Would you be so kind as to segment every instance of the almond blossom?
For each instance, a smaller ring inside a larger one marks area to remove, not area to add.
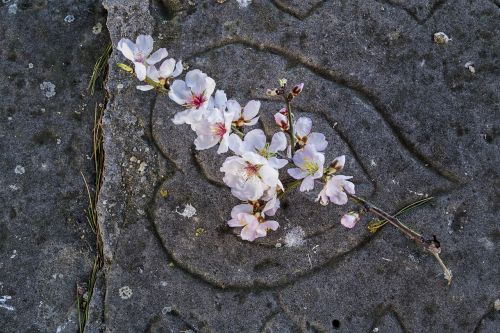
[[[334,175],[337,171],[341,171],[343,169],[345,162],[345,156],[343,155],[338,157],[332,162],[327,170],[326,183],[324,187],[319,194],[316,201],[320,201],[321,205],[328,205],[329,202],[339,205],[345,205],[348,201],[348,197],[346,193],[355,194],[355,187],[353,183],[347,180],[352,179],[352,176]]]
[[[314,180],[323,177],[323,167],[325,158],[323,154],[316,151],[313,145],[306,145],[305,148],[298,150],[293,157],[293,161],[296,167],[287,170],[289,175],[296,179],[303,179],[301,183],[300,190],[301,192],[313,190],[314,186]]]
[[[259,118],[258,115],[261,103],[258,101],[252,100],[247,103],[243,109],[236,100],[228,100],[227,103],[227,108],[229,111],[234,113],[233,121],[237,127],[252,126],[256,124]]]
[[[255,153],[251,152],[246,152],[239,156],[231,156],[227,158],[219,170],[224,173],[223,182],[231,188],[232,194],[242,201],[255,201],[262,197],[265,191],[271,188],[279,187],[283,190],[283,186],[279,178],[279,174],[277,170],[270,166],[266,158]]]
[[[218,153],[220,154],[228,151],[228,139],[231,132],[231,126],[233,118],[233,113],[221,111],[215,107],[210,113],[210,117],[204,117],[201,121],[194,124],[194,129],[198,136],[194,142],[197,150],[202,150],[209,149],[219,143]]]
[[[153,65],[159,62],[168,56],[168,52],[165,48],[161,48],[152,54],[151,53],[153,49],[153,38],[149,35],[139,35],[137,38],[135,43],[128,39],[122,38],[118,43],[117,48],[126,58],[134,63],[136,76],[141,81],[145,81],[147,74],[147,69],[149,65]]]
[[[276,157],[278,152],[286,150],[287,144],[287,140],[285,135],[282,131],[274,134],[270,144],[267,143],[266,135],[264,133],[261,129],[254,129],[246,134],[243,140],[237,134],[232,134],[229,138],[229,148],[234,152],[239,155],[249,152],[257,153],[267,159],[270,165],[275,169],[279,169],[285,166],[289,162],[285,159],[280,159]]]
[[[149,66],[147,69],[147,77],[153,81],[160,84],[161,86],[165,86],[169,80],[178,76],[182,73],[183,69],[182,61],[180,60],[176,63],[175,59],[171,58],[164,61],[158,70],[155,65]],[[143,91],[154,89],[153,85],[140,85],[136,88]]]
[[[244,240],[250,241],[254,241],[255,239],[267,236],[268,230],[277,230],[279,226],[278,222],[272,220],[268,221],[264,221],[262,217],[258,217],[253,214],[253,206],[249,204],[242,204],[235,206],[232,210],[231,215],[232,219],[227,222],[230,227],[242,227],[240,237]]]
[[[295,123],[294,127],[296,142],[300,147],[304,147],[307,145],[313,146],[316,151],[320,152],[326,149],[327,145],[327,142],[324,134],[315,132],[311,132],[312,126],[312,119],[305,117],[299,117]]]
[[[169,93],[169,97],[178,104],[190,109],[199,109],[207,106],[210,97],[215,89],[216,82],[206,74],[199,70],[195,69],[190,71],[186,74],[185,81],[181,80],[175,80],[171,86]]]

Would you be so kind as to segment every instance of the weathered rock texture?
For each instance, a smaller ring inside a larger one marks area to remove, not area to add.
[[[157,47],[167,47],[170,54],[211,75],[228,95],[239,100],[258,99],[263,102],[261,127],[269,134],[273,132],[272,115],[281,105],[265,96],[266,89],[275,86],[278,78],[286,77],[291,82],[305,82],[306,87],[296,104],[296,113],[312,117],[315,129],[326,133],[330,144],[326,155],[331,159],[340,154],[348,155],[347,173],[355,175],[358,192],[391,212],[426,195],[436,196],[432,203],[409,214],[403,220],[426,234],[437,234],[444,247],[443,257],[454,273],[454,283],[448,288],[434,259],[389,227],[371,236],[362,225],[353,230],[342,229],[337,220],[347,207],[322,207],[314,203],[315,194],[294,194],[285,200],[277,218],[282,228],[255,244],[240,241],[225,224],[235,200],[221,182],[219,168],[225,156],[216,156],[214,151],[197,152],[192,145],[194,134],[186,127],[172,125],[171,118],[180,108],[163,95],[139,92],[134,79],[116,69],[116,63],[125,60],[117,51],[112,55],[108,87],[111,97],[105,116],[105,181],[100,198],[99,212],[105,246],[106,268],[104,319],[108,332],[177,332],[190,329],[199,332],[371,332],[498,332],[500,323],[492,304],[500,297],[498,262],[499,157],[498,150],[499,98],[498,88],[499,60],[499,5],[492,1],[254,1],[244,9],[235,1],[200,1],[193,3],[106,0],[108,24],[114,46],[121,37],[135,38],[140,33],[153,34]],[[433,42],[434,32],[444,31],[452,40],[442,46]],[[182,213],[190,205],[197,211],[191,218]],[[464,65],[473,61],[474,73]]]
[[[92,268],[94,254],[94,237],[87,223],[84,210],[87,206],[87,196],[81,172],[93,184],[93,164],[90,159],[92,152],[92,131],[95,104],[104,96],[102,90],[92,97],[85,94],[94,63],[103,51],[107,43],[105,28],[105,12],[97,1],[7,1],[0,2],[0,116],[0,283],[0,332],[75,332],[77,326],[75,314],[76,284],[86,282]],[[98,34],[99,23],[103,30]]]

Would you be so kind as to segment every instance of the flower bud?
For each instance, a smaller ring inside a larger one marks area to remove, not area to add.
[[[293,96],[294,97],[298,96],[302,91],[304,86],[304,83],[301,83],[293,87],[292,91],[291,92]]]
[[[286,86],[287,82],[287,79],[283,78],[284,79],[280,79],[279,82],[280,87],[282,87],[282,88]]]
[[[278,94],[278,90],[276,89],[267,89],[266,94],[269,96],[277,96]]]
[[[284,108],[274,115],[274,118],[276,123],[280,128],[281,130],[286,131],[289,129],[289,125],[286,108]],[[286,112],[282,113],[283,109]]]

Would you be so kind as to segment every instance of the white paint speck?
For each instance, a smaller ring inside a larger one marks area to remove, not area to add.
[[[496,299],[494,302],[494,308],[496,311],[500,311],[500,299]]]
[[[186,204],[184,210],[181,212],[178,211],[178,207],[177,206],[175,212],[182,216],[189,218],[194,217],[192,216],[196,215],[196,209],[190,204]]]
[[[12,191],[16,191],[20,188],[18,186],[14,185],[9,185],[9,187]]]
[[[7,121],[12,121],[13,118],[11,117],[6,118],[9,120]]]
[[[245,8],[249,6],[249,4],[253,1],[251,0],[237,0],[237,1],[239,4],[240,8]]]
[[[119,294],[121,298],[125,300],[126,299],[130,299],[132,296],[132,291],[130,287],[128,286],[124,286],[119,289]]]
[[[3,308],[10,311],[14,311],[15,309],[15,308],[6,304],[7,301],[12,299],[12,297],[7,295],[3,295],[5,296],[0,296],[0,308]]]
[[[297,247],[303,245],[305,242],[305,233],[303,229],[299,226],[297,226],[289,231],[285,236],[284,242],[286,247]]]
[[[15,174],[24,174],[25,172],[25,168],[23,166],[19,165],[17,165],[14,170]]]
[[[172,307],[168,306],[166,308],[165,306],[162,310],[162,314],[166,315],[167,314],[172,312]]]
[[[434,37],[434,42],[438,44],[444,44],[448,43],[451,39],[443,32],[439,32],[435,33],[433,37]]]
[[[72,14],[68,15],[64,18],[64,21],[68,23],[72,23],[75,19],[74,15],[70,15]]]
[[[59,139],[56,139],[56,144],[59,145],[61,144],[61,139],[57,138]]]
[[[141,162],[139,166],[138,170],[141,174],[144,173],[147,166],[147,163],[145,162]]]
[[[372,159],[370,163],[370,164],[372,167],[376,167],[377,166],[377,162],[376,164],[375,160]]]
[[[33,69],[34,68],[34,64],[33,63],[29,63],[28,66],[29,69]]]
[[[11,254],[10,259],[14,259],[17,255],[17,250],[13,250],[12,255]]]
[[[102,29],[102,25],[100,22],[98,23],[92,27],[92,30],[93,34],[97,35],[101,33]]]
[[[466,68],[473,74],[475,73],[475,69],[474,64],[472,61],[469,61],[465,63],[464,67]]]
[[[160,284],[162,287],[165,287],[169,284],[165,281],[161,281]]]
[[[124,87],[124,85],[120,83],[118,84],[117,85],[117,89],[123,89]]]
[[[17,13],[17,4],[13,4],[9,6],[8,9],[8,13],[14,15]]]
[[[46,97],[49,98],[53,97],[56,94],[55,89],[55,84],[52,83],[47,81],[44,81],[44,82],[40,84],[40,88]]]

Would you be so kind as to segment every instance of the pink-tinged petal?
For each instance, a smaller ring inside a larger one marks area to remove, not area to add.
[[[280,201],[275,195],[275,197],[267,202],[262,211],[262,213],[266,215],[267,216],[274,216],[277,210],[280,206]]]
[[[302,179],[306,177],[307,176],[307,172],[301,169],[297,168],[292,168],[287,170],[288,174],[295,179]]]
[[[227,139],[224,139],[219,142],[219,147],[217,151],[218,154],[222,154],[227,152],[229,148],[228,146]]]
[[[288,120],[287,116],[279,112],[274,115],[275,123],[283,130],[288,130],[289,128]]]
[[[344,205],[348,202],[348,198],[346,194],[342,191],[335,191],[328,193],[328,191],[327,190],[327,194],[331,202],[338,205]]]
[[[305,177],[301,184],[300,189],[301,192],[308,191],[312,190],[314,187],[314,178],[310,176],[306,176],[308,177]]]
[[[348,213],[342,216],[341,220],[341,224],[345,227],[349,228],[353,228],[359,220],[359,215],[358,213],[354,213],[350,212],[352,213]]]
[[[237,218],[237,215],[241,213],[253,214],[253,206],[250,204],[241,204],[239,205],[234,206],[231,212],[231,217],[233,218]]]
[[[283,132],[278,132],[273,135],[270,146],[269,147],[269,151],[275,153],[279,151],[282,151],[286,149],[288,142],[286,136]]]
[[[259,228],[266,229],[270,229],[274,231],[275,231],[279,228],[279,224],[278,222],[273,220],[268,220],[270,221],[265,221],[265,222],[260,224],[259,227]]]
[[[175,64],[175,59],[171,58],[169,58],[162,63],[159,69],[159,76],[162,78],[169,78],[174,70]]]
[[[320,202],[323,206],[327,206],[329,202],[329,199],[327,195],[326,194],[326,185],[320,192],[318,195],[318,196],[315,201],[320,201]]]
[[[174,124],[178,125],[185,124],[192,110],[183,110],[185,111],[178,112],[175,114],[172,120]]]
[[[240,236],[243,240],[252,241],[253,241],[257,238],[255,229],[251,228],[251,226],[247,225],[241,230]]]
[[[260,106],[261,106],[261,102],[260,101],[250,100],[246,105],[243,110],[243,118],[248,121],[256,117],[259,112]]]
[[[352,182],[346,181],[344,183],[344,191],[350,194],[355,194],[355,186]]]
[[[175,77],[179,76],[182,72],[184,68],[181,60],[180,60],[176,63],[174,71],[171,73],[171,77],[175,78]]]
[[[210,135],[201,135],[203,136],[198,136],[194,141],[195,146],[197,150],[203,150],[208,149],[216,145],[219,141],[217,137]]]
[[[146,78],[147,74],[147,70],[145,65],[144,64],[135,62],[134,64],[135,66],[135,72],[137,77],[140,81],[144,81]]]
[[[136,88],[139,90],[144,91],[148,91],[154,89],[154,87],[150,85],[138,85]]]
[[[309,118],[305,117],[301,117],[296,121],[295,128],[295,132],[297,136],[303,137],[307,136],[310,134],[312,126],[312,120]]]
[[[318,152],[322,151],[326,149],[328,143],[325,138],[325,135],[321,133],[314,132],[308,135],[307,145],[312,145]]]
[[[227,222],[228,226],[233,227],[242,227],[243,225],[240,220],[236,219],[238,218],[234,218],[228,221]]]
[[[124,56],[130,61],[134,61],[134,53],[135,45],[132,41],[128,39],[123,38],[118,42],[117,46],[117,50],[121,51]]]
[[[168,56],[168,53],[166,49],[165,48],[161,48],[156,51],[149,57],[147,58],[146,62],[151,65],[153,65],[159,62]]]
[[[184,81],[180,80],[175,80],[172,84],[168,95],[170,99],[180,105],[185,105],[190,98],[191,96],[191,91]]]
[[[264,148],[266,143],[266,137],[264,133],[261,129],[254,129],[249,132],[245,135],[244,140],[245,147],[250,151],[253,149],[260,150]]]
[[[136,40],[136,45],[137,47],[144,57],[146,57],[152,52],[153,48],[153,38],[149,35],[139,35]]]

